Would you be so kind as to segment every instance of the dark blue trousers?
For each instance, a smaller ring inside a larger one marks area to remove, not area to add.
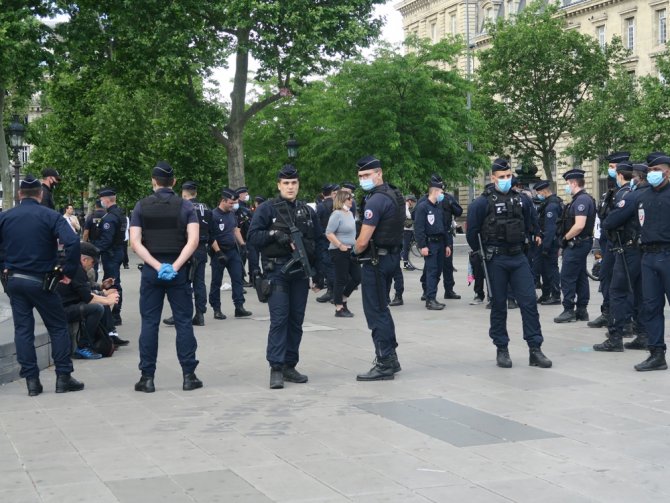
[[[543,340],[539,319],[532,272],[527,258],[522,252],[515,255],[508,255],[496,254],[487,264],[492,290],[492,303],[489,335],[495,345],[499,347],[505,347],[510,343],[506,325],[508,288],[511,288],[511,292],[518,303],[522,319],[523,337],[529,347],[541,347]]]
[[[408,257],[410,252],[410,247],[411,241],[414,235],[414,230],[403,230],[403,247],[401,253],[401,257],[404,262],[408,261]]]
[[[634,314],[634,298],[642,298],[641,261],[641,251],[637,248],[627,248],[624,254],[619,253],[615,253],[615,262],[610,287],[609,297],[610,301],[609,320],[608,328],[620,334],[623,332],[625,324],[630,321]],[[626,272],[624,266],[624,260],[627,265],[630,276],[630,280],[633,288],[633,292],[630,291]],[[643,303],[637,305],[643,307]]]
[[[176,330],[176,351],[183,373],[193,373],[198,364],[196,357],[197,342],[194,335],[192,322],[193,312],[192,289],[188,280],[188,265],[181,269],[175,279],[169,281],[158,279],[156,270],[145,263],[141,273],[140,298],[139,305],[141,317],[141,331],[139,339],[140,362],[139,368],[143,374],[151,376],[155,375],[158,346],[159,327],[165,297],[166,295],[171,308]],[[164,260],[155,257],[163,263],[172,263],[176,257]]]
[[[236,247],[224,252],[227,258],[225,267],[215,258],[211,260],[211,278],[209,298],[209,302],[213,309],[217,310],[221,310],[220,290],[222,283],[224,268],[229,274],[231,279],[233,304],[237,307],[242,306],[245,301],[243,291],[243,280],[242,271],[243,273],[241,258],[238,249]]]
[[[254,246],[247,242],[247,252],[249,267],[249,274],[251,275],[260,271],[260,259],[259,254],[257,250]]]
[[[124,256],[123,247],[125,245],[121,245],[112,248],[109,250],[101,253],[101,258],[103,269],[103,279],[110,278],[114,278],[114,288],[118,290],[119,296],[119,302],[111,309],[115,317],[121,316],[120,315],[122,304],[122,288],[120,278],[120,271]]]
[[[448,258],[444,253],[444,246],[443,249],[443,266],[442,271],[443,279],[443,283],[445,294],[454,290],[455,282],[454,278],[453,255],[453,244],[452,246],[452,253]]]
[[[540,253],[536,260],[537,268],[542,279],[542,295],[547,297],[560,298],[561,293],[560,286],[560,274],[558,264],[558,247],[557,245],[550,248],[547,255]]]
[[[600,243],[602,256],[602,260],[600,270],[600,284],[599,289],[603,298],[601,309],[602,312],[608,312],[610,307],[610,289],[615,259],[614,253],[612,251],[612,244],[603,237],[600,237]]]
[[[393,287],[396,295],[402,296],[404,292],[404,277],[399,261],[398,263],[393,276]],[[389,282],[387,286],[387,296],[390,296],[391,282]]]
[[[664,338],[664,309],[666,297],[670,301],[670,250],[657,253],[644,253],[642,257],[642,281],[643,303],[645,307],[640,314],[644,327],[647,331],[649,347],[653,347],[666,349]]]
[[[272,291],[268,301],[270,316],[270,326],[267,345],[266,357],[271,367],[294,366],[299,362],[299,348],[303,333],[302,327],[304,319],[309,290],[309,280],[304,278],[302,274],[286,275],[280,272],[281,266],[275,266],[274,270],[268,272],[268,278],[272,284]]]
[[[15,332],[14,337],[17,355],[17,360],[21,367],[20,376],[24,378],[35,378],[39,376],[39,370],[34,342],[35,338],[35,323],[33,308],[36,309],[42,319],[51,339],[51,351],[57,374],[68,374],[74,370],[70,356],[71,346],[65,313],[59,294],[42,291],[42,279],[30,280],[11,276],[8,280],[7,290],[10,300]]]
[[[579,308],[587,308],[590,298],[589,279],[587,275],[587,257],[591,250],[592,244],[592,239],[581,241],[572,248],[568,247],[563,250],[563,262],[560,276],[560,280],[563,297],[562,306],[567,310],[573,310],[575,305]]]
[[[392,355],[398,345],[396,339],[395,326],[388,305],[388,298],[389,286],[392,280],[396,269],[399,265],[399,253],[379,256],[378,277],[374,268],[368,261],[362,265],[362,279],[361,283],[363,307],[368,327],[372,332],[372,337],[377,358],[386,358]]]
[[[205,279],[205,273],[207,261],[207,252],[205,244],[201,244],[194,253],[192,259],[195,259],[196,263],[195,272],[194,270],[192,288],[193,288],[195,309],[201,313],[205,313],[207,309],[207,295]]]
[[[433,300],[436,298],[439,281],[444,269],[445,247],[444,241],[443,240],[439,242],[431,242],[427,243],[429,251],[429,255],[424,258],[425,290],[426,300]]]

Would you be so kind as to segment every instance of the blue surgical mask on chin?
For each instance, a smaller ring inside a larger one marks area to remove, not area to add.
[[[373,189],[375,185],[374,186],[374,182],[370,179],[363,179],[365,180],[360,180],[359,183],[360,187],[365,191],[369,191]]]
[[[445,194],[441,193],[437,196],[437,202],[440,203],[444,200],[444,195]]]
[[[635,180],[633,179],[631,179],[629,183],[629,184],[631,188],[631,190],[635,190],[636,186]]]
[[[547,197],[541,194],[537,194],[537,198],[541,201],[544,201],[546,198]]]
[[[615,178],[616,176],[616,169],[614,168],[608,168],[608,176],[612,178]]]
[[[512,183],[511,177],[510,179],[502,179],[497,181],[497,186],[499,190],[503,193],[507,193],[511,189]]]
[[[566,185],[564,189],[566,195],[571,195],[571,189],[570,185]]]
[[[655,187],[659,186],[662,182],[664,177],[663,176],[663,172],[661,171],[650,171],[647,175],[647,180],[650,185],[654,187]]]
[[[233,206],[233,210],[237,211],[239,208],[239,203],[234,203]]]

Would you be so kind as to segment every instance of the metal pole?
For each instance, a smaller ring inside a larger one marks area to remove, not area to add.
[[[471,52],[469,8],[470,0],[465,0],[466,10],[466,70],[468,82],[471,83]],[[469,179],[468,196],[468,206],[474,198],[474,181],[472,176],[470,175]],[[471,94],[469,90],[466,99],[466,108],[469,112],[471,109]],[[473,149],[472,143],[468,136],[467,145],[467,149],[469,153],[472,153]],[[470,166],[468,166],[468,171],[470,171]]]
[[[13,159],[14,165],[14,188],[15,204],[18,205],[19,201],[19,192],[20,166],[18,153],[18,149],[14,148],[14,155]]]

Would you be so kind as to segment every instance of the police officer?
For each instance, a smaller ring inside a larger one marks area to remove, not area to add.
[[[631,191],[630,181],[632,180],[633,166],[628,160],[617,164],[616,184],[619,189],[615,196],[615,207],[601,224],[601,232],[605,234],[615,257],[609,295],[610,303],[608,330],[608,336],[604,343],[593,345],[594,351],[620,352],[624,350],[622,338],[624,334],[624,325],[633,315],[633,296],[638,298],[642,297],[641,286],[641,253],[639,249],[640,225],[636,214],[630,214],[623,222],[618,215],[627,204],[634,206],[634,195]],[[620,225],[613,226],[613,221]]]
[[[316,214],[322,229],[326,229],[330,216],[333,211],[334,198],[337,192],[341,187],[337,184],[331,184],[323,185],[322,192],[322,201],[317,205]],[[331,302],[334,299],[333,294],[333,288],[335,280],[335,274],[333,265],[329,254],[326,254],[322,267],[323,267],[325,275],[327,289],[325,293],[316,299],[319,303]],[[355,205],[351,208],[355,209]]]
[[[512,172],[508,161],[501,157],[493,162],[491,177],[493,185],[471,203],[468,212],[466,237],[469,245],[473,250],[480,250],[480,236],[485,252],[485,262],[489,274],[492,300],[489,335],[497,349],[497,366],[504,368],[513,367],[508,348],[509,338],[506,327],[507,315],[507,297],[509,286],[519,306],[522,318],[523,336],[529,348],[529,365],[547,368],[552,367],[552,362],[543,354],[541,347],[543,340],[535,295],[533,278],[529,263],[524,253],[524,247],[531,229],[531,208],[517,192],[511,190]]]
[[[99,199],[96,199],[93,212],[86,217],[84,225],[84,230],[82,236],[82,240],[88,242],[92,242],[99,239],[99,229],[98,224],[106,212]]]
[[[61,180],[61,177],[55,168],[45,168],[42,172],[42,180],[41,184],[42,190],[42,200],[40,204],[49,208],[55,210],[55,205],[52,193],[53,191]]]
[[[589,320],[587,308],[590,297],[589,280],[587,274],[587,256],[591,252],[593,241],[593,230],[595,222],[596,211],[594,199],[584,189],[584,171],[576,168],[566,172],[563,177],[566,181],[565,193],[572,196],[572,200],[565,208],[565,216],[562,220],[562,234],[563,262],[560,278],[564,310],[558,317],[554,318],[554,322],[559,323]]]
[[[424,258],[425,266],[424,265],[426,308],[430,310],[442,310],[446,304],[437,302],[436,297],[439,282],[443,269],[444,257],[452,253],[446,241],[446,235],[451,230],[446,228],[444,219],[445,213],[442,208],[442,202],[444,198],[444,183],[433,178],[430,183],[427,198],[417,205],[414,215],[414,230],[418,248]]]
[[[542,294],[538,300],[541,305],[555,305],[560,304],[560,275],[558,265],[559,240],[557,234],[557,224],[562,216],[562,200],[552,192],[548,181],[540,181],[534,186],[539,202],[538,213],[539,225],[542,236],[542,242],[540,246],[540,252],[537,258],[538,269],[542,280]]]
[[[237,220],[237,224],[242,236],[242,239],[247,243],[248,231],[252,216],[252,211],[248,204],[249,196],[247,186],[242,186],[234,190],[237,200],[234,207]],[[242,277],[246,276],[246,263],[249,258],[249,250],[247,245],[239,248],[242,266]],[[243,280],[243,287],[249,287],[253,286],[250,281]],[[250,267],[249,271],[251,279],[252,271]]]
[[[405,195],[405,219],[403,227],[403,247],[401,253],[401,258],[403,262],[403,268],[408,271],[413,271],[417,269],[409,262],[409,256],[411,243],[414,236],[414,225],[413,216],[417,203],[416,195],[411,194]]]
[[[245,243],[240,229],[237,225],[237,218],[235,214],[237,202],[237,196],[234,190],[224,186],[221,192],[221,199],[219,205],[212,212],[209,235],[213,257],[211,263],[211,279],[209,300],[214,312],[214,318],[220,320],[227,319],[221,311],[220,291],[224,270],[228,271],[231,279],[232,289],[232,298],[235,308],[235,318],[247,317],[253,314],[244,308],[243,269],[242,260],[237,246],[244,247]]]
[[[101,204],[107,211],[98,224],[98,235],[96,240],[91,242],[101,251],[101,260],[105,279],[114,278],[114,288],[118,291],[119,300],[112,310],[113,319],[116,326],[122,325],[121,310],[123,297],[120,276],[121,265],[123,261],[127,222],[124,212],[116,205],[116,191],[111,188],[103,188],[98,193]]]
[[[399,266],[403,225],[405,218],[404,197],[399,190],[384,182],[381,162],[375,156],[366,156],[357,161],[358,175],[361,188],[369,194],[366,200],[361,229],[353,251],[362,261],[362,293],[363,307],[368,327],[372,332],[376,357],[374,366],[366,373],[357,375],[359,381],[389,380],[394,379],[394,374],[401,370],[396,351],[398,344],[396,339],[395,326],[388,305],[389,284],[392,280],[395,271]]]
[[[84,384],[71,377],[73,368],[70,356],[71,347],[66,318],[59,295],[53,292],[58,279],[54,273],[57,263],[58,241],[64,246],[64,259],[62,267],[62,282],[69,283],[79,266],[80,254],[79,238],[58,212],[40,205],[43,193],[40,181],[28,174],[20,183],[19,192],[20,204],[14,208],[0,213],[0,257],[4,257],[4,263],[0,263],[3,287],[10,298],[15,333],[14,337],[18,361],[21,367],[20,374],[26,381],[29,396],[38,396],[43,390],[39,377],[39,371],[34,343],[34,307],[38,311],[50,336],[52,355],[56,371],[56,393],[83,390]],[[49,281],[52,276],[56,278],[53,282]]]
[[[140,297],[141,331],[139,341],[141,378],[135,385],[135,391],[150,393],[155,391],[154,379],[158,348],[158,336],[161,312],[166,294],[172,310],[176,331],[176,350],[183,374],[183,390],[188,391],[203,387],[195,372],[198,362],[196,355],[197,343],[194,336],[192,323],[193,309],[189,279],[188,261],[197,248],[199,241],[199,221],[191,203],[177,196],[172,190],[175,180],[173,168],[166,161],[159,161],[152,171],[152,187],[155,193],[139,201],[133,210],[130,225],[130,242],[134,251],[144,263],[141,272]]]
[[[613,245],[607,238],[602,232],[599,241],[602,258],[600,265],[599,277],[600,281],[600,289],[603,299],[601,306],[601,315],[597,318],[587,323],[587,326],[594,328],[599,328],[607,326],[609,321],[609,312],[610,304],[609,293],[615,259],[614,254],[611,249]],[[608,188],[606,192],[602,195],[597,208],[597,213],[600,223],[604,221],[615,206],[615,198],[616,194],[619,189],[616,185],[616,168],[618,163],[624,162],[628,162],[630,158],[630,153],[625,151],[615,152],[607,156],[608,164],[608,179],[607,177]]]
[[[211,211],[206,204],[197,201],[197,183],[193,181],[185,181],[181,187],[182,190],[181,195],[182,199],[190,201],[193,206],[197,216],[200,228],[198,247],[191,257],[189,273],[192,279],[192,285],[195,308],[195,312],[192,322],[194,326],[205,326],[204,315],[206,311],[207,298],[205,279],[205,270],[207,262],[207,247],[209,239],[209,228],[211,220]],[[174,326],[174,316],[163,320],[166,325]]]
[[[288,264],[292,259],[292,252],[298,244],[291,237],[290,228],[293,224],[298,228],[311,265],[320,269],[326,248],[324,233],[314,211],[302,201],[297,200],[299,188],[299,175],[294,166],[286,164],[277,173],[278,197],[267,200],[256,209],[249,232],[249,241],[260,250],[263,270],[271,288],[268,303],[270,314],[270,326],[266,354],[270,367],[270,389],[282,389],[285,381],[296,383],[306,383],[309,377],[297,371],[296,366],[299,361],[299,349],[303,331],[302,327],[309,290],[309,272],[299,263]]]
[[[454,237],[452,229],[452,224],[455,218],[459,217],[463,214],[463,209],[451,193],[444,192],[444,198],[442,199],[441,204],[444,214],[444,224],[447,231],[446,238],[446,245],[449,249],[449,253],[445,256],[442,273],[443,275],[444,299],[451,300],[456,300],[462,297],[454,291],[455,282],[454,277],[453,255]]]

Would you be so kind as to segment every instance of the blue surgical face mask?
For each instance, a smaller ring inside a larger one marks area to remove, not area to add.
[[[608,168],[608,176],[612,178],[615,178],[616,176],[616,168]]]
[[[445,194],[441,193],[437,196],[437,202],[440,203],[444,200],[444,195]]]
[[[654,187],[655,187],[659,186],[662,182],[664,177],[662,171],[649,171],[647,175],[647,180],[650,185]]]
[[[497,186],[499,190],[503,193],[507,193],[511,189],[512,183],[511,177],[510,179],[501,179],[497,181]]]
[[[239,208],[239,203],[234,203],[233,206],[233,210],[237,211]]]
[[[547,197],[541,194],[537,194],[537,196],[540,201],[544,201],[546,198]]]
[[[636,183],[634,179],[631,179],[629,183],[631,190],[635,190],[636,186]]]
[[[566,195],[571,195],[571,189],[570,185],[566,185],[564,189]]]
[[[359,183],[360,187],[365,191],[369,191],[373,189],[375,185],[373,181],[370,179],[363,179],[365,180],[360,180]]]

